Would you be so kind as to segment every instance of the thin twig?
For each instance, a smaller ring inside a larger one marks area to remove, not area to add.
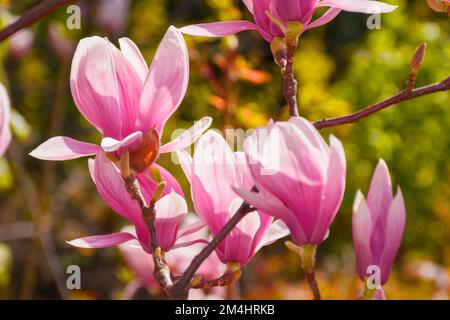
[[[297,41],[291,43],[287,43],[287,57],[286,64],[285,68],[282,68],[281,71],[283,79],[283,95],[285,99],[288,104],[290,116],[299,116],[297,101],[297,81],[294,75],[294,63],[295,53],[297,46]]]
[[[314,123],[314,126],[319,129],[358,122],[361,119],[386,108],[400,103],[409,100],[429,94],[450,90],[450,77],[449,77],[441,82],[418,88],[411,91],[404,90],[397,94],[387,99],[356,112],[345,116],[327,119],[323,119]]]
[[[143,217],[148,229],[150,237],[149,245],[152,252],[152,256],[154,264],[154,277],[163,288],[171,299],[177,299],[179,297],[172,294],[171,289],[173,285],[171,271],[164,258],[164,256],[159,244],[155,227],[155,210],[154,206],[155,204],[153,200],[148,207],[146,204],[138,183],[133,174],[124,178],[125,185],[130,196],[140,204]]]
[[[40,3],[28,11],[22,14],[20,18],[0,31],[0,42],[22,29],[31,25],[42,18],[49,15],[64,5],[75,1],[73,0],[45,0]]]

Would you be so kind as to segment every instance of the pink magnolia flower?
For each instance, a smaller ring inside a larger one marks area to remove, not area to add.
[[[154,266],[152,257],[138,246],[133,246],[126,243],[119,246],[128,264],[135,273],[137,278],[129,284],[127,289],[128,293],[127,296],[131,297],[136,290],[141,287],[146,287],[152,290],[157,290],[159,286],[153,275]],[[205,244],[195,244],[188,247],[184,247],[173,250],[169,252],[165,255],[166,261],[175,276],[181,276],[193,259],[203,248]],[[200,275],[206,279],[213,279],[218,277],[224,273],[226,269],[225,265],[221,263],[214,251],[201,265],[196,274]],[[205,228],[193,234],[186,236],[186,239],[191,240],[198,238],[207,239],[208,236]],[[204,298],[200,289],[190,290],[189,299],[196,299],[200,297]],[[192,224],[198,223],[198,218],[193,219],[191,215],[188,215],[186,221]],[[216,297],[223,298],[220,290],[214,292]]]
[[[405,205],[400,187],[398,187],[396,197],[393,196],[391,182],[388,169],[386,163],[381,159],[378,164],[372,179],[367,199],[367,202],[360,190],[357,192],[353,208],[353,240],[356,253],[357,263],[357,270],[360,278],[364,281],[368,275],[368,266],[377,266],[380,270],[380,285],[384,285],[388,280],[395,257],[400,246],[404,231],[405,226],[406,214]]]
[[[150,166],[158,170],[167,184],[165,195],[172,189],[181,194],[181,188],[173,177],[166,170],[154,163],[159,153],[166,153],[181,149],[193,143],[210,125],[211,118],[205,117],[176,139],[160,147],[160,139],[166,122],[179,106],[186,92],[189,72],[187,48],[182,36],[176,28],[170,27],[163,39],[149,69],[137,46],[128,38],[119,39],[120,51],[106,39],[98,37],[91,37],[81,40],[77,48],[73,59],[70,79],[72,95],[79,110],[83,115],[103,136],[100,147],[94,144],[79,141],[63,136],[54,137],[45,142],[30,153],[31,156],[44,160],[65,160],[98,154],[102,151],[107,152],[110,158],[119,158],[123,152],[130,151],[130,167],[138,174],[139,183],[146,184],[147,191],[156,186],[152,180],[148,168]]]
[[[255,23],[243,20],[207,23],[185,26],[179,30],[184,33],[196,36],[204,36],[215,37],[233,34],[246,30],[257,30],[266,41],[271,42],[274,37],[284,37],[284,32],[282,29],[269,15],[273,17],[286,27],[288,22],[293,21],[300,22],[303,26],[303,32],[307,30],[321,26],[331,21],[342,11],[365,13],[385,13],[393,11],[397,6],[388,5],[382,2],[367,0],[243,0],[248,9],[254,16]],[[316,10],[321,7],[331,7],[322,16],[312,22],[312,18]]]
[[[259,128],[245,140],[245,151],[251,174],[259,193],[251,192],[240,189],[236,190],[247,203],[284,221],[289,228],[294,241],[298,245],[312,244],[318,245],[327,237],[329,228],[340,206],[344,194],[346,171],[345,155],[341,142],[331,135],[329,147],[319,133],[311,123],[301,117],[295,117],[286,122],[272,122],[265,128]]]
[[[248,170],[243,152],[233,152],[223,137],[215,131],[208,131],[198,141],[193,158],[186,152],[178,152],[179,159],[185,173],[191,184],[192,199],[197,213],[202,221],[208,225],[213,235],[217,234],[234,214],[244,201],[232,190],[232,186],[240,186],[244,189],[249,189],[254,185]],[[254,211],[245,216],[235,228],[215,250],[222,263],[233,262],[245,265],[261,247],[267,245],[288,234],[287,228],[279,221],[272,223],[274,218],[262,212]]]
[[[74,246],[84,248],[101,248],[113,246],[128,242],[133,240],[132,245],[138,243],[146,252],[151,253],[149,245],[150,235],[146,224],[143,217],[141,209],[137,201],[133,200],[128,193],[119,170],[106,156],[104,152],[100,152],[94,160],[90,158],[89,163],[90,172],[98,191],[107,204],[114,210],[134,224],[136,233],[122,232],[112,234],[92,236],[76,239],[67,243]],[[173,190],[156,202],[155,206],[156,216],[155,225],[157,236],[161,249],[166,252],[179,247],[188,246],[198,242],[203,243],[208,242],[201,238],[193,240],[186,239],[186,236],[191,235],[205,226],[201,223],[194,223],[182,228],[179,227],[187,215],[187,205],[184,198]],[[152,194],[146,188],[142,188],[142,192],[147,205],[151,199]]]
[[[9,126],[10,118],[10,102],[8,94],[6,89],[3,84],[0,83],[0,157],[3,156],[9,145],[11,140],[11,131]]]

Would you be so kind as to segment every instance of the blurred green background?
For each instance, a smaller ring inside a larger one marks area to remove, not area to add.
[[[86,141],[99,142],[99,135],[80,114],[74,105],[68,85],[71,59],[74,47],[81,38],[93,35],[107,36],[116,43],[117,38],[127,36],[136,42],[149,62],[169,25],[181,26],[192,23],[236,19],[253,19],[239,0],[133,0],[126,6],[110,11],[105,19],[100,16],[108,9],[99,1],[78,2],[82,10],[81,30],[68,30],[65,25],[68,14],[62,9],[33,26],[34,42],[30,50],[14,50],[13,41],[0,43],[0,79],[9,89],[14,110],[12,124],[15,139],[7,156],[0,160],[0,298],[59,298],[63,296],[75,299],[120,298],[124,288],[133,276],[117,249],[81,250],[69,246],[64,242],[77,237],[118,231],[127,222],[103,203],[88,174],[86,159],[60,163],[42,162],[27,156],[32,149],[51,136],[64,135]],[[318,251],[318,279],[324,298],[335,299],[355,298],[360,285],[355,276],[353,247],[351,241],[351,206],[357,188],[365,193],[378,158],[385,159],[390,169],[394,186],[401,185],[407,208],[407,225],[403,243],[397,258],[392,276],[385,289],[389,299],[447,299],[450,292],[450,111],[450,94],[444,92],[409,101],[380,112],[358,123],[324,130],[324,137],[332,133],[343,141],[348,161],[347,189],[342,207],[331,229],[330,236]],[[450,75],[450,25],[448,16],[431,11],[424,0],[387,0],[400,7],[392,13],[381,16],[381,30],[367,30],[365,15],[343,13],[327,26],[309,31],[301,37],[296,62],[296,74],[299,81],[300,114],[312,121],[346,114],[393,95],[402,89],[408,76],[410,59],[417,45],[427,41],[428,47],[425,63],[416,80],[418,86],[440,81]],[[265,124],[269,118],[288,119],[281,93],[281,79],[278,68],[273,62],[268,44],[255,32],[244,32],[235,37],[212,39],[186,37],[191,57],[191,72],[188,92],[181,106],[168,123],[163,141],[168,141],[173,130],[190,126],[194,120],[206,115],[214,116],[214,127],[221,129],[232,127],[247,129]],[[281,241],[260,251],[245,269],[239,285],[242,297],[252,299],[266,298],[283,299],[311,298],[300,271],[298,258],[286,250]],[[3,26],[11,19],[5,9],[17,16],[40,1],[1,1]],[[65,292],[66,266],[78,264],[82,270],[82,290]],[[180,169],[165,156],[158,161],[175,174],[188,194],[189,187]]]

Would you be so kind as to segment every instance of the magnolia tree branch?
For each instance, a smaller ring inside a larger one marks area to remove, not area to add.
[[[0,31],[0,41],[2,41],[20,30],[33,24],[40,19],[49,15],[64,5],[75,1],[73,0],[45,0],[40,3],[28,11],[21,15],[17,20]]]
[[[314,123],[314,125],[317,129],[321,129],[346,124],[355,123],[364,118],[385,108],[398,104],[402,102],[433,93],[446,91],[450,90],[450,76],[448,78],[438,83],[437,83],[411,90],[405,89],[399,93],[387,99],[372,105],[354,113],[344,116],[333,118],[320,120]]]
[[[175,299],[181,298],[178,296],[174,296],[171,291],[173,284],[171,271],[164,258],[164,256],[159,244],[155,227],[155,204],[161,195],[162,191],[165,187],[165,183],[159,184],[157,189],[154,194],[150,203],[147,207],[138,183],[134,175],[129,174],[129,170],[123,170],[122,172],[126,188],[132,199],[136,200],[139,204],[150,235],[150,241],[149,245],[151,249],[154,266],[154,277],[167,293],[170,298]],[[183,299],[187,298],[187,294],[186,297],[180,297]],[[123,169],[122,162],[121,164]],[[127,153],[126,156],[128,158]]]

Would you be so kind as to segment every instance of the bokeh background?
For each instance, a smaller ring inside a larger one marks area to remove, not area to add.
[[[28,32],[0,44],[0,79],[9,89],[13,109],[12,126],[15,138],[7,155],[0,160],[0,299],[58,299],[62,297],[74,299],[119,299],[134,275],[117,249],[81,250],[69,246],[64,242],[77,237],[118,231],[127,222],[107,207],[97,193],[88,173],[86,159],[60,163],[42,162],[27,156],[32,149],[51,136],[65,135],[86,141],[99,142],[99,135],[80,114],[73,103],[68,85],[72,53],[79,39],[93,35],[107,36],[112,42],[125,35],[136,42],[149,62],[169,25],[181,26],[191,23],[246,18],[253,19],[239,0],[116,0],[96,1],[77,2],[82,9],[81,30],[68,30],[65,26],[67,15],[64,8],[33,26]],[[361,189],[365,193],[378,158],[386,159],[395,185],[401,185],[407,206],[407,225],[403,242],[390,280],[384,289],[389,299],[447,299],[450,292],[450,94],[444,92],[409,101],[378,113],[356,124],[324,130],[323,135],[335,134],[343,141],[348,161],[348,179],[344,201],[327,240],[318,251],[318,280],[324,298],[335,299],[356,298],[360,285],[355,275],[353,248],[351,241],[351,207],[356,190]],[[424,0],[386,0],[399,6],[396,12],[382,16],[380,30],[367,30],[365,15],[343,13],[329,25],[305,33],[301,38],[296,59],[296,74],[299,80],[300,113],[311,120],[347,114],[397,93],[403,87],[408,75],[410,59],[418,43],[427,42],[428,48],[425,63],[417,79],[418,86],[442,80],[450,74],[450,25],[448,16],[431,11]],[[265,124],[269,118],[287,119],[287,112],[281,94],[281,76],[272,59],[268,44],[255,32],[244,32],[235,37],[212,39],[186,37],[191,57],[191,72],[188,93],[181,106],[168,123],[163,140],[167,142],[173,130],[190,126],[194,120],[206,115],[214,116],[214,127],[222,130],[229,127],[248,129]],[[285,248],[281,241],[260,251],[245,269],[238,288],[243,298],[306,299],[311,297],[299,267],[299,259]],[[2,26],[40,1],[0,0]],[[66,291],[66,266],[78,264],[82,271],[82,290]],[[158,160],[175,174],[188,194],[189,188],[182,172],[167,156]],[[156,291],[139,293],[144,298],[163,297]]]

